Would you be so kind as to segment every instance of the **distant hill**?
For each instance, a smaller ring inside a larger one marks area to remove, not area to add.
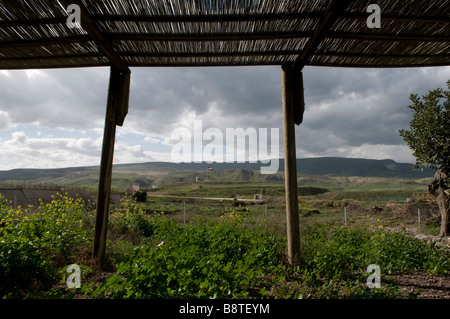
[[[261,167],[269,164],[255,163],[182,163],[178,164],[166,162],[154,162],[114,165],[112,187],[121,188],[134,183],[138,183],[142,186],[172,182],[193,181],[198,175],[200,179],[210,178],[212,180],[231,182],[247,181],[258,182],[283,182],[284,160],[279,159],[279,172],[275,174],[263,175],[258,172]],[[348,176],[418,178],[433,177],[434,171],[430,169],[426,169],[422,171],[412,171],[412,164],[398,163],[392,160],[384,160],[362,159],[331,157],[297,159],[297,173],[302,174],[325,176]],[[5,171],[0,171],[0,183],[34,183],[81,186],[95,188],[98,182],[99,167],[74,167],[72,168],[46,169],[16,169]],[[207,165],[213,168],[212,174],[206,171]]]
[[[417,170],[412,170],[412,164],[406,163],[398,163],[390,159],[382,160],[351,158],[327,157],[319,158],[297,159],[297,172],[306,174],[315,175],[344,176],[378,177],[391,177],[416,178],[433,177],[435,171],[431,169]]]
[[[284,175],[281,171],[274,174],[260,174],[259,170],[250,170],[239,168],[235,169],[226,169],[211,171],[186,171],[169,173],[158,177],[154,181],[155,185],[182,182],[194,182],[197,178],[201,181],[209,181],[233,183],[238,182],[270,183],[284,183]]]
[[[398,163],[390,159],[382,160],[351,158],[327,157],[317,158],[297,159],[297,173],[312,175],[347,176],[378,177],[426,178],[424,177],[433,177],[435,171],[431,169],[417,170],[412,170],[412,164],[408,163]],[[204,163],[180,163],[180,164],[161,162],[151,162],[142,164],[130,164],[133,165],[138,165],[142,168],[146,167],[148,170],[159,169],[167,169],[171,171],[205,171],[207,166],[212,167],[215,171],[235,169],[240,169],[252,171],[259,170],[261,166],[267,166],[270,164],[254,163],[214,163],[210,164]],[[284,159],[279,159],[279,171],[284,171]],[[129,164],[115,165],[117,171],[121,170],[121,167],[128,167]]]

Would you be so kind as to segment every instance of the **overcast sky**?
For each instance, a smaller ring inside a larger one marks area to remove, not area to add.
[[[283,156],[282,131],[281,67],[218,67],[214,68],[132,68],[132,76],[129,113],[122,128],[118,126],[114,163],[126,163],[156,161],[171,161],[171,151],[178,141],[171,139],[173,130],[183,127],[193,132],[194,120],[202,120],[202,129],[217,128],[225,138],[226,128],[268,128],[279,128],[279,156]],[[306,110],[303,123],[296,128],[297,158],[331,156],[379,159],[393,159],[399,162],[414,163],[412,153],[398,134],[399,129],[408,128],[413,113],[407,108],[411,92],[422,95],[438,87],[445,88],[450,76],[450,67],[393,69],[361,69],[305,67],[304,79]],[[99,165],[110,68],[74,69],[0,71],[0,169],[25,168],[48,168]]]

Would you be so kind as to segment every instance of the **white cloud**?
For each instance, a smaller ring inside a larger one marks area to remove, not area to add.
[[[2,151],[0,155],[0,163],[4,163],[10,161],[15,164],[15,167],[43,168],[76,166],[89,165],[97,165],[99,161],[101,143],[85,138],[54,138],[48,137],[30,138],[24,131],[12,132],[10,139],[1,141],[0,144]]]
[[[152,143],[153,144],[160,143],[164,140],[160,137],[147,135],[147,136],[144,137],[144,141]]]
[[[93,69],[33,70],[18,70],[0,74],[0,111],[7,113],[13,124],[34,124],[51,128],[80,129],[88,129],[102,125],[105,110],[108,68],[94,68]]]

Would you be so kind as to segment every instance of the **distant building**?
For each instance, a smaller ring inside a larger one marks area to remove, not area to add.
[[[263,195],[261,194],[255,194],[253,199],[256,200],[263,200]]]
[[[140,188],[139,184],[134,183],[136,184],[134,184],[130,186],[129,185],[126,191],[127,193],[133,195],[140,190]]]

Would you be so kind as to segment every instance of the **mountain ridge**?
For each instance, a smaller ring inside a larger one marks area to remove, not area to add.
[[[358,158],[328,157],[320,157],[316,158],[297,158],[297,174],[303,174],[325,176],[347,176],[380,177],[422,178],[434,176],[434,170],[429,169],[419,170],[412,170],[412,164],[406,163],[399,163],[389,159],[381,160]],[[251,171],[260,170],[260,166],[269,166],[269,163],[265,164],[260,162],[254,163],[184,163],[156,162],[117,164],[113,166],[113,174],[124,174],[152,177],[158,176],[169,173],[196,171],[206,171],[207,166],[212,167],[214,171],[229,169],[239,169]],[[40,180],[54,180],[63,179],[68,180],[81,178],[98,175],[99,166],[85,166],[83,167],[75,167],[47,169],[37,169],[23,168],[0,171],[0,182],[11,181],[19,181],[28,182]],[[279,159],[279,171],[284,171],[284,159]]]

